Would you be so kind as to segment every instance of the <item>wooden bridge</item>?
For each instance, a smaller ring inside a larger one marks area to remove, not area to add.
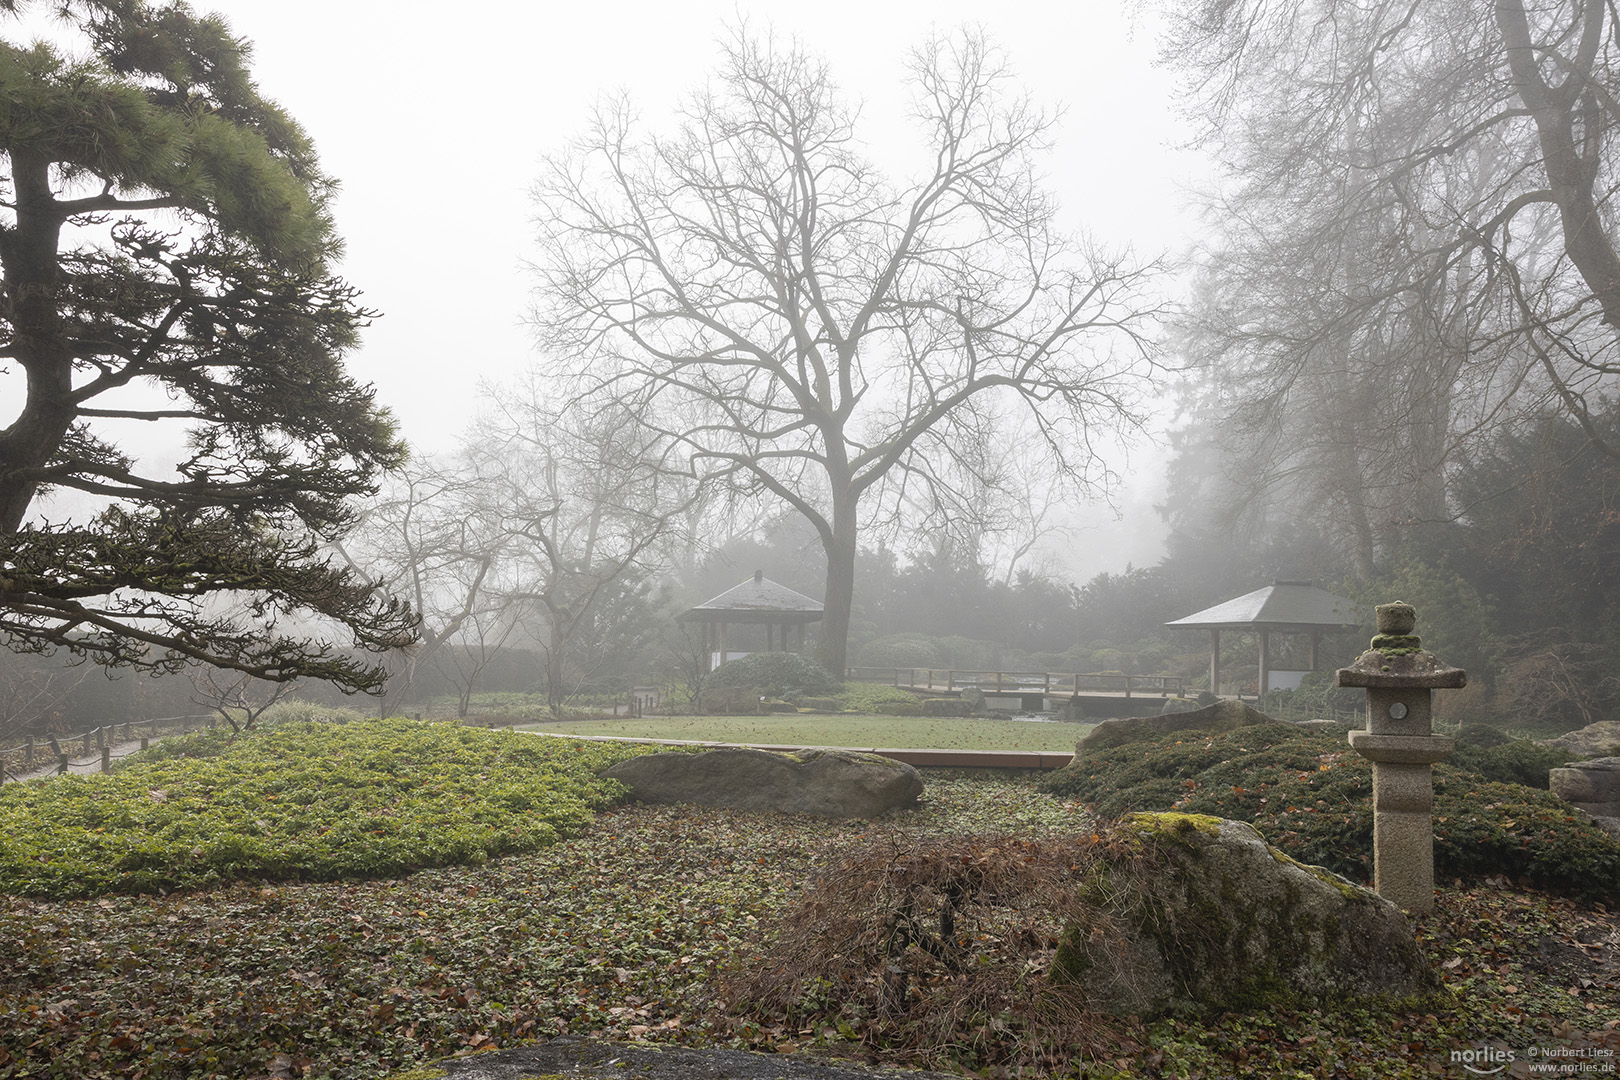
[[[1045,708],[1044,699],[1053,697],[1066,699],[1156,697],[1183,696],[1183,678],[1170,675],[1129,675],[1114,673],[1066,673],[945,669],[849,667],[844,674],[847,680],[882,683],[925,694],[957,696],[971,688],[988,696],[1020,696],[1024,708],[1036,711]]]

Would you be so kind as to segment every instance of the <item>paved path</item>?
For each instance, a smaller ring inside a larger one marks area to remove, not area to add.
[[[19,780],[30,780],[48,778],[59,774],[59,766],[50,760],[49,744],[36,745],[35,763],[45,762],[43,766],[19,775],[7,771],[4,782],[9,783]],[[102,759],[98,748],[88,756],[81,753],[69,754],[69,773],[82,775],[100,772]],[[114,762],[141,750],[140,740],[114,742],[109,744],[110,758]]]

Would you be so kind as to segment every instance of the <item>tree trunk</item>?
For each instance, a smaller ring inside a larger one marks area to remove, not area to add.
[[[568,635],[560,623],[565,614],[553,610],[550,614],[550,630],[546,661],[548,696],[548,704],[553,711],[560,709],[564,701],[563,684],[564,660],[564,646]]]
[[[8,428],[0,431],[0,534],[18,531],[37,492],[37,481],[17,478],[13,471],[43,467],[60,444],[76,415],[72,399],[72,355],[64,334],[58,304],[59,278],[57,256],[61,223],[50,184],[48,163],[43,157],[15,150],[11,153],[16,218],[4,259],[5,289],[13,335],[11,352],[26,374],[26,399],[21,412]]]
[[[856,518],[856,499],[850,498],[835,503],[831,544],[824,543],[827,565],[821,640],[818,650],[818,658],[821,665],[838,678],[842,679],[847,663],[847,642],[852,612],[857,541]]]

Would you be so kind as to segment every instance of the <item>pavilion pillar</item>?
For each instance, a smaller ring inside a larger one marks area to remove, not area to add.
[[[1263,695],[1268,689],[1270,665],[1269,654],[1269,632],[1263,629],[1260,632],[1258,656],[1259,660],[1259,685],[1258,694]]]
[[[1220,629],[1211,629],[1211,648],[1210,671],[1211,693],[1219,696],[1220,641]]]
[[[1318,664],[1318,650],[1320,638],[1320,630],[1311,630],[1309,637],[1308,665],[1310,670],[1314,672],[1317,668]]]

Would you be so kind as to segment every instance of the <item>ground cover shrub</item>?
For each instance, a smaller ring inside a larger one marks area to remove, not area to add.
[[[705,692],[710,688],[748,688],[770,697],[783,698],[805,695],[826,696],[839,692],[841,682],[836,676],[809,659],[790,652],[756,652],[723,664],[710,674],[705,682]]]
[[[1452,992],[1452,1009],[1248,1010],[1214,1017],[1092,1029],[1090,1048],[1066,1046],[1062,1027],[1019,1029],[994,1016],[985,1029],[955,1032],[947,1045],[922,1046],[904,1025],[852,1027],[853,1040],[832,1025],[790,1025],[783,1014],[726,1015],[713,997],[718,974],[770,951],[775,918],[803,895],[803,883],[863,844],[917,852],[940,836],[1051,838],[1090,828],[1080,808],[1036,792],[1028,778],[928,770],[925,803],[893,820],[856,822],[700,808],[619,804],[606,809],[577,836],[541,850],[477,865],[427,869],[399,880],[228,886],[200,891],[45,903],[0,895],[0,940],[8,943],[0,989],[0,1075],[105,1080],[304,1075],[309,1080],[369,1080],[443,1056],[563,1034],[774,1051],[800,1062],[820,1054],[913,1066],[951,1061],[957,1041],[1007,1056],[1017,1038],[1033,1053],[1069,1053],[1064,1077],[1308,1076],[1407,1080],[1464,1073],[1448,1059],[1451,1050],[1490,1044],[1568,1050],[1615,1045],[1620,1033],[1602,1025],[1620,1012],[1620,955],[1605,941],[1620,941],[1620,917],[1491,881],[1462,890],[1444,887],[1434,915],[1413,920],[1420,944]]]
[[[1046,779],[1044,790],[1088,803],[1105,819],[1132,811],[1177,810],[1249,821],[1272,843],[1301,861],[1326,866],[1355,880],[1370,882],[1372,842],[1371,767],[1334,732],[1319,733],[1284,724],[1264,724],[1216,734],[1189,731],[1097,751]],[[1435,872],[1442,878],[1473,878],[1497,875],[1576,898],[1600,900],[1620,890],[1620,843],[1553,794],[1516,783],[1503,783],[1445,761],[1435,766]]]
[[[1545,746],[1530,740],[1513,738],[1493,727],[1481,724],[1465,724],[1460,727],[1455,737],[1457,749],[1447,761],[1452,767],[1477,774],[1488,780],[1549,790],[1549,771],[1583,756],[1559,747]]]
[[[233,880],[259,881],[360,879],[400,874],[420,867],[478,863],[496,856],[536,850],[575,833],[624,790],[594,773],[618,760],[646,751],[646,747],[593,743],[396,719],[346,724],[293,724],[234,739],[218,732],[166,739],[113,774],[61,777],[0,787],[0,893],[55,898],[196,888]]]
[[[376,713],[367,713],[357,709],[295,699],[276,702],[264,710],[257,721],[259,728],[305,723],[346,723],[371,719]]]

